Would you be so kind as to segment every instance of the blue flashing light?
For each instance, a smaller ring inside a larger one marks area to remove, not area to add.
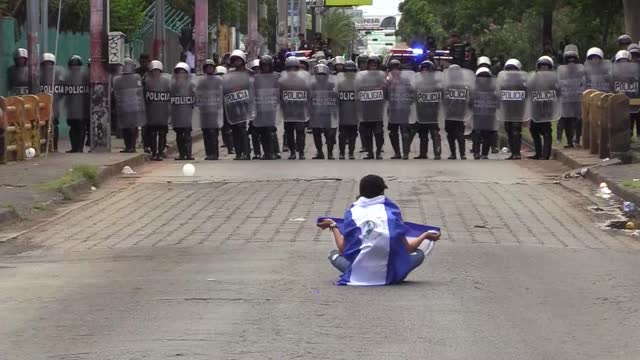
[[[416,55],[423,55],[424,52],[423,49],[412,49],[413,54]]]

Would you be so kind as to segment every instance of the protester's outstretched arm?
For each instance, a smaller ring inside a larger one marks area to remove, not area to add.
[[[341,255],[343,254],[344,248],[344,239],[336,223],[332,220],[327,219],[318,223],[317,226],[324,230],[329,228],[333,235],[335,240],[336,246]]]
[[[435,241],[439,240],[440,236],[440,234],[431,233],[429,232],[425,232],[418,237],[408,240],[410,239],[405,238],[405,246],[408,252],[411,253],[415,252],[419,247],[425,240]]]

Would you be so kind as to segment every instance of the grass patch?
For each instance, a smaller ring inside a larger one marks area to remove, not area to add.
[[[0,208],[7,209],[11,210],[16,211],[16,206],[14,204],[8,203],[1,203],[0,206]]]
[[[640,190],[640,181],[636,181],[628,180],[623,182],[623,186],[634,190]]]
[[[45,203],[37,203],[33,205],[32,204],[32,209],[39,211],[45,211],[49,209],[49,206]]]
[[[97,177],[97,167],[90,165],[79,165],[75,166],[63,176],[41,186],[43,190],[60,192],[62,193],[67,186],[84,181],[88,182],[92,185],[94,185]]]

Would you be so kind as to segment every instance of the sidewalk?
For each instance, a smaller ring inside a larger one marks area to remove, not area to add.
[[[67,139],[60,139],[59,153],[50,153],[46,159],[43,155],[31,160],[20,162],[11,162],[5,165],[0,165],[0,225],[19,219],[30,219],[50,209],[62,201],[71,199],[83,193],[90,191],[92,185],[98,185],[113,176],[119,174],[124,166],[137,167],[143,164],[148,158],[143,152],[140,143],[137,153],[120,153],[124,146],[122,140],[112,137],[112,153],[87,153],[87,147],[84,153],[76,154],[66,154],[66,150],[70,149],[70,145]],[[70,177],[71,169],[79,166],[88,170],[84,170],[91,176],[95,175],[94,184],[82,177]],[[171,130],[168,135],[169,154],[175,151],[175,133]],[[200,140],[201,135],[198,131],[194,136],[194,141]],[[67,174],[67,180],[59,180]]]

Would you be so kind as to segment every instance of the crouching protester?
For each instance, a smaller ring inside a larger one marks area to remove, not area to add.
[[[331,264],[343,273],[336,285],[349,285],[364,286],[396,284],[402,282],[412,270],[421,265],[436,241],[440,238],[440,229],[428,226],[406,223],[402,219],[401,212],[397,205],[383,195],[387,187],[382,178],[376,175],[368,175],[360,180],[360,195],[345,213],[344,219],[330,218],[320,218],[317,226],[331,231],[338,249],[331,252],[329,258]],[[425,250],[419,248],[426,239],[429,247]]]

